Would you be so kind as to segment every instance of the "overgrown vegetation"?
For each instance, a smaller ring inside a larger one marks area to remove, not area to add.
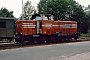
[[[84,33],[80,34],[82,38],[83,37],[90,37],[90,29],[87,34],[82,34]]]

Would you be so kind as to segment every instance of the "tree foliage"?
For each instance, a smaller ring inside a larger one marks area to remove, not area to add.
[[[90,5],[88,5],[85,9],[85,11],[89,21],[89,25],[88,26],[90,30]]]
[[[90,21],[90,5],[87,5],[89,6],[85,8],[85,11],[88,16],[88,17]]]
[[[55,20],[66,20],[77,21],[78,23],[78,31],[82,33],[87,33],[88,27],[88,23],[89,25],[87,17],[81,5],[74,0],[40,0],[39,4],[38,5],[38,11],[39,9],[38,13],[43,14],[50,14],[54,15]]]
[[[24,19],[28,20],[29,19],[30,19],[32,15],[36,13],[35,7],[33,5],[32,7],[31,1],[28,0],[24,5]]]
[[[0,10],[0,17],[14,17],[13,12],[14,11],[10,11],[7,9],[2,7]]]

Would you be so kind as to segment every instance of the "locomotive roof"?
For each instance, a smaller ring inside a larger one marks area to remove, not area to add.
[[[58,21],[61,22],[77,22],[75,21]]]
[[[1,19],[6,20],[14,20],[16,18],[4,17],[0,17],[0,20],[3,20]]]
[[[20,21],[37,21],[35,20],[17,20]]]

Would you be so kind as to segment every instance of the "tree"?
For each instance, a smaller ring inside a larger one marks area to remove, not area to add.
[[[35,7],[31,5],[31,1],[28,0],[25,4],[24,7],[24,19],[29,20],[30,19],[32,15],[36,13]],[[21,15],[21,17],[22,17],[22,16]]]
[[[89,4],[86,8],[85,6],[85,11],[89,21],[89,25],[88,26],[90,30],[90,6]]]
[[[88,22],[87,17],[84,11],[82,6],[74,0],[40,0],[39,4],[38,5],[38,11],[39,9],[38,13],[45,14],[50,14],[54,15],[55,20],[66,20],[77,21],[78,23],[78,28],[79,32],[83,33],[87,33],[88,28],[87,24],[88,26]]]
[[[90,19],[90,5],[87,6],[89,7],[85,7],[85,11],[88,16],[89,21]]]
[[[14,11],[10,11],[7,9],[2,7],[0,10],[0,17],[14,17],[13,12]]]
[[[85,7],[85,11],[87,15],[88,14],[90,13],[90,5],[87,6],[89,7]]]
[[[39,13],[48,14],[53,14],[54,15],[56,20],[61,19],[62,20],[66,19],[70,19],[71,16],[69,15],[73,13],[73,8],[72,4],[75,5],[77,3],[75,1],[71,0],[40,0],[39,5],[38,3],[38,7]]]

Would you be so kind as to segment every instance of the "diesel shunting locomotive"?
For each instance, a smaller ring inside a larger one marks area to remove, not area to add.
[[[27,42],[31,44],[39,43],[52,42],[64,41],[68,41],[73,40],[71,39],[77,40],[78,36],[77,26],[77,22],[75,21],[62,21],[58,20],[56,21],[54,20],[52,15],[47,15],[39,14],[35,14],[37,15],[32,15],[32,16],[31,20],[20,20],[16,22],[16,28],[15,41],[19,43],[26,43]]]

